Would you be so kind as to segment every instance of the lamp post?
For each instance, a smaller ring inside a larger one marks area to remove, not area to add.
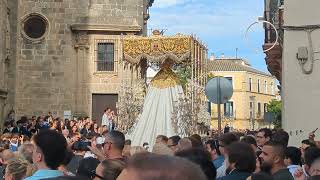
[[[250,99],[251,104],[252,102],[252,106],[250,106],[250,126],[253,131],[255,128],[255,96],[251,96],[249,97]]]

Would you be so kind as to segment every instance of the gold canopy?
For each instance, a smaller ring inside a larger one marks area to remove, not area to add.
[[[124,56],[125,60],[133,64],[139,64],[140,60],[145,59],[151,62],[158,62],[163,63],[165,60],[170,59],[177,63],[181,63],[186,61],[190,59],[192,46],[191,47],[192,41],[192,36],[186,36],[179,34],[177,35],[168,37],[160,35],[154,35],[149,37],[133,36],[129,36],[125,37],[123,45],[124,51]]]
[[[172,71],[170,67],[164,67],[155,75],[151,82],[151,86],[156,88],[161,89],[172,87],[179,85],[180,85],[180,81],[177,75]]]

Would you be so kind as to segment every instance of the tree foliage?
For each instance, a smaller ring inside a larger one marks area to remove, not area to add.
[[[267,108],[268,112],[270,112],[274,113],[275,118],[273,122],[273,124],[276,129],[280,129],[282,126],[281,116],[282,106],[282,102],[277,100],[273,100],[268,104]]]

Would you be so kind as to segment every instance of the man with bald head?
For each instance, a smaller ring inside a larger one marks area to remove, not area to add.
[[[189,149],[193,148],[192,147],[192,143],[190,139],[188,138],[182,138],[178,143],[177,148],[177,152]]]

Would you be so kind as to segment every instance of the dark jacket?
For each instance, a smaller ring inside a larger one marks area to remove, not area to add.
[[[243,172],[235,170],[233,171],[229,174],[223,177],[216,179],[219,180],[245,180],[252,174],[248,172]]]

